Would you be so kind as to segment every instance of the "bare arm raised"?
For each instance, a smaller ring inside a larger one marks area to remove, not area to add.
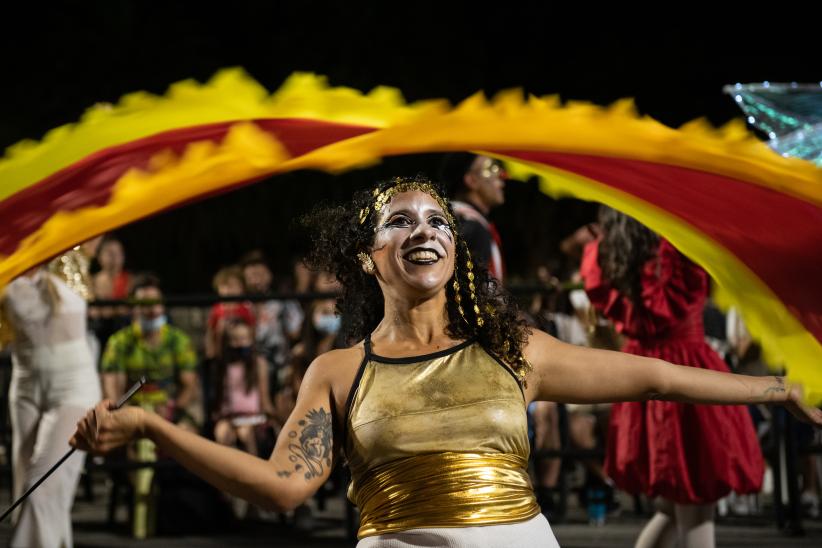
[[[156,415],[135,407],[129,407],[111,412],[109,400],[101,402],[78,423],[78,429],[71,441],[71,446],[97,453],[105,453],[136,438],[145,437],[155,442],[160,450],[219,489],[245,499],[264,508],[281,511],[295,508],[310,497],[328,478],[338,449],[333,419],[332,375],[340,359],[349,359],[352,353],[344,351],[332,351],[317,358],[308,369],[300,389],[295,408],[289,417],[269,459],[265,460],[233,448],[220,445],[197,435],[183,430]]]
[[[539,330],[533,330],[525,350],[525,356],[534,367],[529,384],[528,393],[529,400],[587,403],[658,399],[693,403],[724,404],[773,403],[783,404],[800,420],[822,426],[822,411],[803,404],[801,386],[788,384],[781,376],[754,377],[674,365],[663,360],[610,351],[586,348],[564,343]]]

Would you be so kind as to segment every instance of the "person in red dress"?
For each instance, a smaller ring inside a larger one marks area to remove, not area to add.
[[[749,493],[760,491],[764,470],[762,454],[748,410],[743,406],[696,405],[667,401],[614,403],[611,413],[605,471],[620,488],[634,494],[642,493],[657,498],[658,511],[641,533],[636,545],[641,548],[671,546],[678,538],[680,547],[714,547],[713,519],[715,502],[730,492]],[[601,237],[585,246],[581,271],[591,303],[602,314],[613,322],[616,329],[625,339],[623,352],[662,359],[676,364],[718,371],[729,371],[727,364],[705,343],[702,315],[709,288],[708,274],[669,243],[632,218],[608,208],[603,208],[600,215]]]

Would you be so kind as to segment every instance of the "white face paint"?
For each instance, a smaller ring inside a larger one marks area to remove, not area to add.
[[[454,239],[453,228],[445,216],[438,207],[434,210],[429,209],[425,218],[415,215],[415,211],[411,209],[399,209],[396,207],[392,207],[393,199],[391,203],[387,204],[380,213],[379,217],[381,221],[375,230],[375,233],[388,230],[407,230],[414,231],[418,224],[427,224],[437,230],[442,231],[449,240],[453,243]]]
[[[455,236],[453,230],[437,201],[428,194],[420,191],[411,191],[396,194],[379,213],[373,248],[371,254],[383,283],[393,287],[401,287],[428,292],[444,288],[453,273],[455,250]]]

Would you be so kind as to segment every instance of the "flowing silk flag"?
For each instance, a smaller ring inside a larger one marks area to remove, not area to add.
[[[230,190],[279,173],[301,169],[319,169],[337,172],[374,163],[384,156],[461,150],[478,151],[503,159],[514,174],[537,174],[543,192],[602,202],[630,214],[659,233],[710,273],[726,303],[738,306],[751,332],[761,341],[771,364],[788,367],[789,376],[804,382],[812,402],[822,401],[822,170],[803,160],[781,157],[751,135],[740,121],[716,130],[702,120],[674,129],[637,114],[629,99],[606,108],[584,103],[561,104],[556,97],[523,97],[520,91],[503,92],[490,101],[478,93],[454,107],[439,99],[406,105],[397,89],[378,88],[367,94],[345,88],[329,88],[322,77],[297,73],[272,95],[239,69],[222,71],[204,86],[188,80],[172,86],[164,97],[135,92],[114,105],[95,105],[77,123],[50,131],[40,143],[25,141],[10,148],[0,163],[0,287],[31,267],[88,238],[164,210]],[[528,219],[538,231],[540,218]]]

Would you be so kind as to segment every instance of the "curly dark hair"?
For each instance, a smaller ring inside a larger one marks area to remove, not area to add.
[[[598,249],[598,263],[605,277],[612,286],[627,296],[636,303],[641,296],[641,274],[643,266],[647,261],[656,255],[659,243],[659,236],[644,225],[631,217],[609,207],[601,206],[599,213],[599,222],[603,230],[603,236]]]
[[[421,174],[414,177],[399,177],[379,182],[372,188],[357,192],[347,205],[318,207],[300,219],[299,223],[311,233],[313,247],[304,260],[309,268],[333,273],[342,285],[341,295],[337,301],[337,311],[342,317],[342,329],[348,341],[358,341],[374,330],[382,319],[384,312],[384,301],[382,292],[375,277],[364,272],[358,257],[359,253],[368,251],[373,243],[377,219],[373,212],[376,195],[400,184],[413,184],[430,185],[447,206],[447,216],[454,217],[450,204],[442,191],[442,187]],[[487,351],[513,369],[523,379],[528,366],[522,353],[529,331],[513,299],[488,272],[484,265],[473,264],[473,271],[476,301],[483,321],[479,326],[470,293],[467,266],[471,256],[463,239],[457,236],[455,262],[465,318],[460,314],[456,300],[452,277],[446,285],[448,322],[447,334],[456,339],[475,338]],[[371,212],[361,224],[360,214],[366,207]],[[460,234],[457,226],[454,234]]]

